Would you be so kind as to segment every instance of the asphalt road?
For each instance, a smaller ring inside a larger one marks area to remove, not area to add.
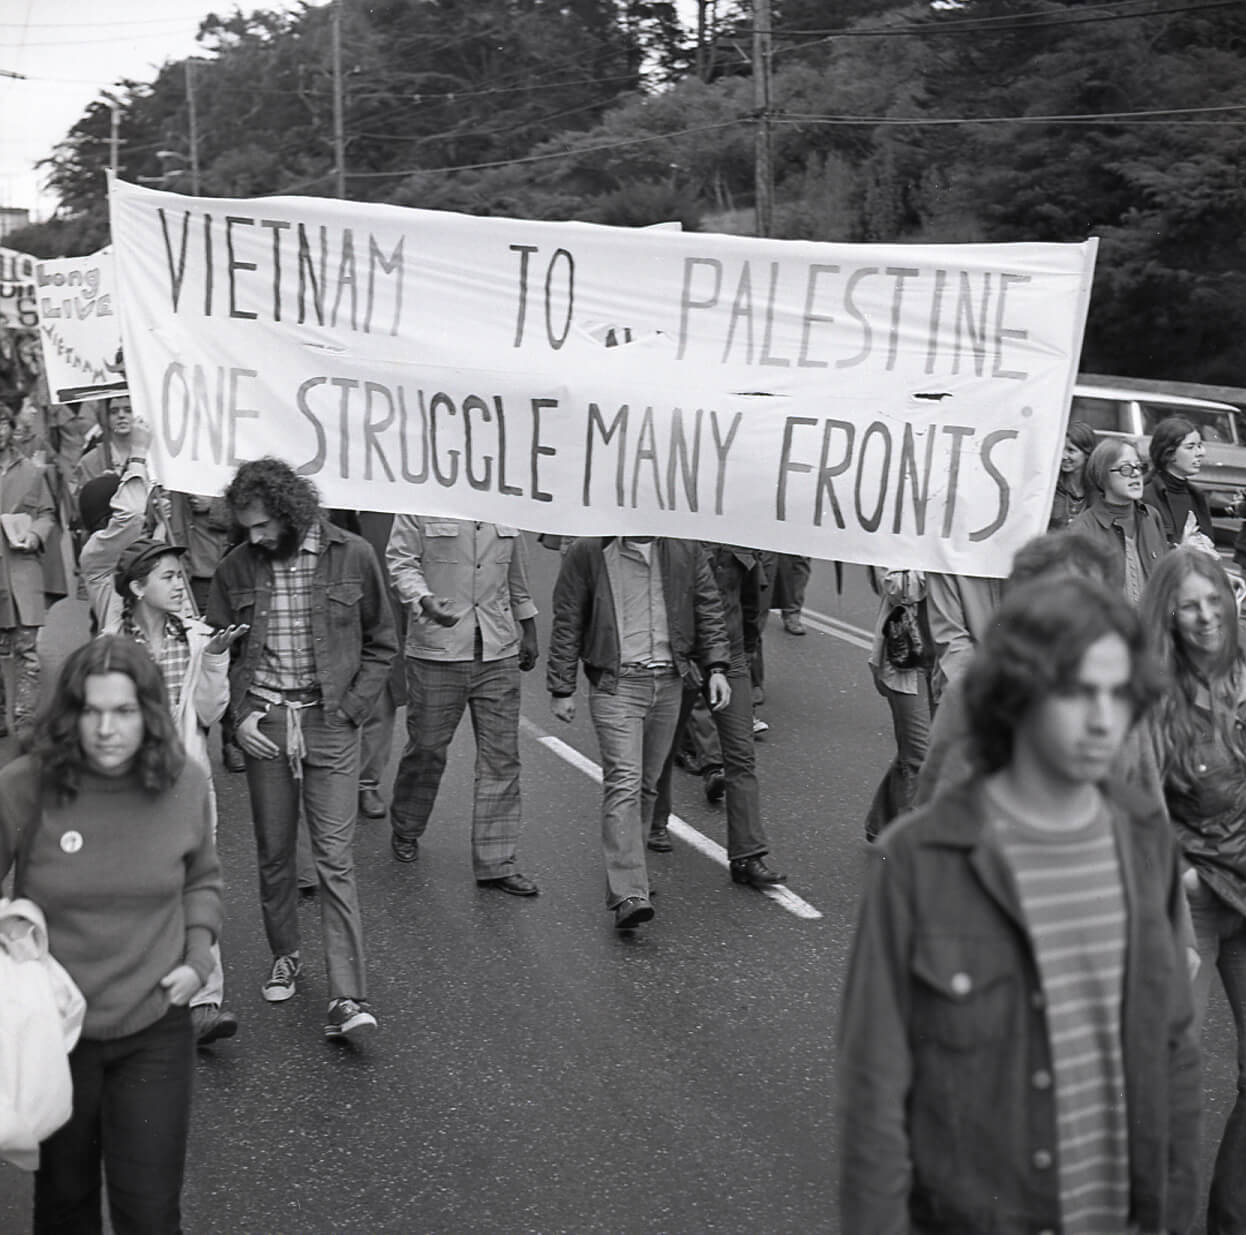
[[[269,1006],[259,997],[268,962],[255,891],[255,864],[244,778],[220,773],[220,847],[227,877],[226,1000],[242,1019],[240,1036],[200,1054],[184,1211],[187,1235],[870,1235],[840,1231],[835,1207],[834,1030],[863,854],[861,820],[891,751],[889,717],[870,683],[861,640],[875,607],[860,568],[848,568],[844,595],[836,595],[831,566],[817,564],[807,600],[808,637],[794,638],[773,619],[766,635],[768,735],[758,744],[759,770],[775,865],[791,873],[790,894],[772,897],[731,884],[719,850],[724,840],[723,809],[706,804],[696,779],[676,773],[677,836],[674,854],[651,856],[658,916],[633,934],[616,934],[606,911],[598,834],[597,747],[584,707],[573,726],[561,726],[549,713],[541,666],[524,680],[522,747],[525,826],[520,865],[541,884],[541,897],[527,901],[475,888],[468,855],[473,750],[468,724],[461,727],[419,862],[402,867],[390,858],[386,822],[360,821],[356,848],[374,1002],[382,1029],[366,1052],[322,1041],[325,994],[316,904],[303,907],[305,978],[289,1003]],[[1206,1038],[1207,1161],[1231,1102],[1235,1074],[1231,1023],[1217,994]],[[28,1230],[30,1177],[0,1166],[0,1233]],[[47,633],[53,661],[84,632],[81,613],[65,602]],[[558,555],[533,546],[534,595],[547,608]]]

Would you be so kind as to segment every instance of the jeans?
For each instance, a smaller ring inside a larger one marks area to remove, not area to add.
[[[783,614],[799,616],[803,610],[807,585],[811,572],[811,558],[803,555],[779,554],[777,561],[777,582],[776,590],[783,594],[779,597]]]
[[[360,787],[380,788],[390,756],[397,706],[387,686],[379,695],[371,711],[361,727]]]
[[[521,825],[520,766],[518,740],[520,680],[517,656],[484,662],[479,654],[471,661],[442,662],[409,657],[406,661],[408,687],[407,742],[396,776],[391,813],[394,834],[416,840],[425,832],[439,789],[450,744],[465,709],[470,710],[476,745],[472,827],[473,868],[476,879],[501,878],[516,871],[516,853]]]
[[[728,856],[731,861],[765,855],[770,849],[761,817],[759,788],[755,768],[755,742],[752,731],[753,709],[750,692],[750,678],[747,668],[733,666],[727,676],[732,696],[727,706],[715,713],[705,707],[705,714],[711,723],[719,750],[719,760],[704,763],[702,770],[719,765],[725,773]],[[674,754],[673,744],[659,776],[652,820],[652,826],[666,826],[671,804],[670,785]],[[698,691],[684,691],[680,721],[695,717],[696,701],[702,697]]]
[[[1213,967],[1218,970],[1236,1027],[1238,1068],[1236,1100],[1225,1127],[1216,1158],[1210,1186],[1206,1227],[1207,1235],[1246,1235],[1246,1098],[1246,920],[1201,882],[1196,890],[1187,892],[1200,964],[1193,986],[1196,1022],[1201,1029],[1209,1000]]]
[[[280,754],[270,759],[245,758],[257,849],[261,909],[269,946],[274,957],[300,951],[296,846],[301,802],[319,883],[322,929],[330,1000],[342,997],[363,999],[367,996],[363,934],[353,853],[358,793],[359,730],[346,719],[328,714],[320,704],[300,711],[305,748],[301,782],[293,774],[286,753],[286,708],[275,705],[260,723],[260,732],[279,746]]]
[[[39,702],[41,685],[41,664],[37,646],[40,626],[16,626],[8,628],[0,628],[0,657],[14,660],[15,686],[13,706],[14,727],[19,734],[28,730],[33,725]],[[3,707],[4,685],[0,678],[0,707]]]
[[[875,670],[873,677],[876,689],[886,700],[890,708],[896,745],[896,754],[876,790],[865,821],[866,838],[873,841],[886,825],[913,806],[916,799],[918,780],[927,751],[930,733],[932,710],[929,673],[918,672],[918,693],[908,694],[894,690],[885,684]]]
[[[617,691],[613,695],[590,686],[589,707],[599,744],[603,773],[602,838],[607,887],[606,906],[612,909],[626,898],[650,899],[644,844],[652,820],[658,780],[674,740],[683,692],[682,680],[672,671],[663,673],[623,666],[617,681]]]
[[[70,1057],[74,1107],[69,1122],[44,1141],[35,1180],[33,1232],[37,1235],[97,1235],[103,1231],[101,1207],[101,1164],[106,1179],[111,1223],[116,1235],[178,1235],[181,1230],[180,1198],[189,1125],[194,1057],[193,1036],[188,1008],[172,1006],[159,1021],[135,1033],[113,1040],[79,1040]]]

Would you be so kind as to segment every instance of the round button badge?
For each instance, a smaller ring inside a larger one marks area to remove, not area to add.
[[[60,848],[67,854],[75,854],[82,849],[84,842],[81,833],[72,830],[63,834],[60,840]]]

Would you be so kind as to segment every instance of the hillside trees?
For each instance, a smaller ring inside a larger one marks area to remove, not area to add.
[[[1246,215],[1246,6],[1224,0],[1104,0],[1090,7],[1069,0],[773,0],[776,235],[845,242],[1101,241],[1085,351],[1086,368],[1240,384],[1246,371],[1246,299],[1238,290],[1246,263],[1241,221]],[[344,0],[347,196],[431,208],[636,225],[674,219],[696,228],[706,214],[747,219],[754,183],[750,11],[744,0],[697,0],[705,35],[699,50],[666,0]],[[336,192],[332,135],[331,27],[327,7],[208,18],[202,28],[203,59],[195,65],[202,192],[222,196]],[[48,161],[62,211],[25,245],[32,252],[89,251],[107,234],[101,169],[107,163],[109,108],[97,102],[85,114]],[[183,65],[168,65],[151,85],[121,84],[121,174],[187,192],[188,116]]]

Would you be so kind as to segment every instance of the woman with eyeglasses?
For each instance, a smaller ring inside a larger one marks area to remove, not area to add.
[[[1069,524],[1071,530],[1111,546],[1120,556],[1123,567],[1125,596],[1135,605],[1139,602],[1146,582],[1169,547],[1157,513],[1142,501],[1145,469],[1134,444],[1126,439],[1112,438],[1099,443],[1092,452],[1086,464],[1086,480],[1091,504]]]
[[[1158,512],[1168,543],[1174,546],[1190,542],[1199,533],[1204,539],[1196,547],[1214,549],[1214,530],[1206,496],[1191,482],[1203,466],[1205,447],[1201,434],[1195,425],[1185,417],[1171,416],[1156,425],[1148,446],[1153,471],[1144,488],[1143,500]]]
[[[1200,964],[1193,980],[1195,1020],[1200,1027],[1205,1016],[1215,970],[1219,973],[1237,1031],[1237,1098],[1222,1135],[1211,1181],[1206,1227],[1207,1235],[1229,1235],[1246,1231],[1246,1027],[1246,653],[1241,645],[1236,603],[1230,580],[1219,559],[1185,546],[1166,555],[1147,584],[1141,608],[1144,627],[1156,656],[1168,670],[1170,684],[1150,718],[1169,813],[1183,857],[1183,877]]]

